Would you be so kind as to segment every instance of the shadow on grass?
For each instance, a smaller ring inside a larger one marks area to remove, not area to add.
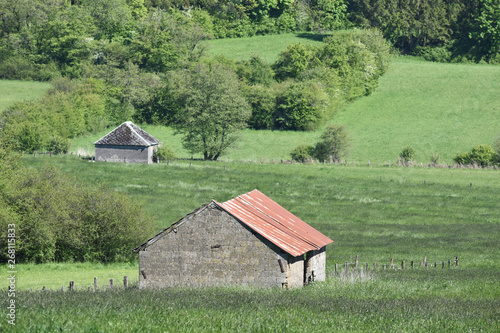
[[[296,35],[298,38],[302,38],[317,41],[323,41],[324,39],[325,38],[330,36],[332,35],[328,33],[324,33],[306,32],[301,32],[303,33],[299,33]]]

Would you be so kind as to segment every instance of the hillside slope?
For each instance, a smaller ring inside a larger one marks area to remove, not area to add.
[[[456,153],[468,151],[475,145],[484,144],[492,144],[500,132],[500,66],[484,65],[446,64],[426,62],[411,57],[401,57],[394,60],[389,71],[381,78],[378,89],[370,96],[362,98],[347,106],[333,120],[347,127],[354,140],[349,158],[360,162],[373,161],[395,162],[403,148],[410,146],[416,150],[416,158],[418,162],[429,163],[432,153],[439,153],[442,162],[451,162]]]

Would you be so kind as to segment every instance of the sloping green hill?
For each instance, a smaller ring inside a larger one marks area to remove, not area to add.
[[[438,153],[442,161],[450,162],[457,153],[471,150],[474,145],[491,144],[500,133],[500,66],[485,65],[443,64],[420,61],[413,58],[401,57],[395,59],[390,69],[381,79],[378,89],[370,96],[361,99],[349,105],[336,116],[334,121],[345,125],[352,135],[354,142],[351,148],[351,159],[363,162],[370,161],[396,161],[402,149],[409,146],[416,150],[416,157],[419,162],[429,162],[432,153]]]

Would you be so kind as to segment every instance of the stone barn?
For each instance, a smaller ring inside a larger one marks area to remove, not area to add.
[[[155,138],[131,122],[128,121],[123,123],[105,136],[94,143],[95,147],[95,160],[99,162],[117,162],[140,163],[153,164],[153,154],[157,146],[160,142]]]
[[[312,281],[324,281],[326,277],[326,256],[325,247],[333,241],[306,223],[257,190],[255,190],[223,203],[213,201],[206,204],[187,215],[138,247],[133,250],[139,254],[139,288],[161,288],[173,286],[196,286],[236,285],[290,288],[300,287]]]

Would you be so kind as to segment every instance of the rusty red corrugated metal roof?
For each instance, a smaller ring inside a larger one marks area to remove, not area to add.
[[[258,190],[254,190],[223,203],[213,202],[256,232],[286,252],[294,256],[298,256],[312,250],[317,250],[328,244],[332,243],[333,241],[288,211]]]

